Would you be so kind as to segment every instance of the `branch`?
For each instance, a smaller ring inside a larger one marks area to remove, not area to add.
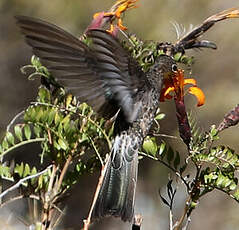
[[[6,131],[9,131],[14,123],[19,117],[25,113],[25,109],[24,111],[22,111],[15,116],[10,122],[7,127]]]
[[[173,230],[173,216],[171,208],[169,211],[169,226],[170,228],[168,229]]]
[[[180,219],[178,220],[180,221],[177,221],[173,228],[175,230],[180,230],[185,217],[189,209],[189,203],[191,199],[191,195],[190,195],[186,202],[185,206],[184,211]]]
[[[8,193],[16,189],[23,183],[26,181],[39,176],[43,174],[47,171],[53,166],[51,165],[49,166],[44,170],[36,174],[28,176],[19,180],[16,184],[12,186],[0,194],[0,199]]]
[[[153,136],[158,137],[162,137],[176,139],[180,139],[178,137],[166,134],[162,134],[152,133]]]
[[[36,142],[42,142],[46,139],[44,138],[37,138],[33,139],[27,140],[17,143],[19,144],[17,144],[7,149],[6,151],[2,152],[1,157],[2,157],[8,153],[9,152],[15,149],[16,148],[17,148],[24,145]]]
[[[94,195],[92,203],[90,209],[88,216],[86,220],[83,220],[84,224],[83,230],[88,230],[91,222],[91,218],[94,207],[100,191],[100,189],[102,185],[105,174],[106,173],[107,165],[108,164],[110,163],[110,157],[109,157],[106,162],[107,162],[102,168],[100,177],[99,178],[98,184]]]
[[[90,141],[95,151],[97,156],[99,159],[101,163],[102,168],[104,165],[104,163],[99,153],[99,152],[96,147],[94,143],[94,142],[90,136],[89,137]]]
[[[58,191],[59,190],[62,183],[63,179],[70,164],[72,159],[72,155],[69,155],[69,156],[66,161],[63,168],[61,173],[59,179],[57,186],[57,193]]]

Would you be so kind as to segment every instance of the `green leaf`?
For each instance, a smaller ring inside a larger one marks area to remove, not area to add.
[[[31,130],[29,125],[25,125],[24,128],[24,133],[27,140],[29,140],[31,137]]]
[[[174,56],[174,60],[177,62],[179,62],[181,57],[182,57],[182,53],[176,53]]]
[[[35,118],[35,114],[32,113],[36,112],[31,108],[29,108],[25,111],[24,116],[24,121],[31,121],[32,119],[32,114]]]
[[[226,177],[224,177],[224,179],[221,185],[224,189],[225,188],[231,185],[232,184],[232,180],[230,178]]]
[[[67,141],[61,138],[59,138],[58,143],[60,147],[64,150],[67,150],[68,146],[68,145]]]
[[[43,113],[41,119],[42,122],[44,123],[48,122],[49,113],[49,109],[43,109]]]
[[[236,189],[237,185],[234,181],[230,186],[229,189],[232,191]]]
[[[60,150],[61,148],[61,147],[58,143],[57,141],[53,141],[53,145],[55,149]]]
[[[6,150],[9,148],[9,145],[6,139],[4,138],[3,142],[2,143],[2,147],[5,151]]]
[[[34,126],[33,130],[37,138],[38,137],[39,138],[42,131],[41,127],[37,126]]]
[[[70,94],[68,94],[66,98],[66,108],[68,108],[72,101],[72,95]]]
[[[6,134],[6,138],[8,142],[12,145],[14,145],[14,137],[12,133],[11,132],[7,132]]]
[[[32,120],[39,122],[43,121],[43,118],[42,120],[43,117],[43,112],[44,114],[43,109],[44,108],[38,107],[38,111],[35,116]]]
[[[221,174],[219,174],[217,179],[216,182],[216,186],[219,187],[224,187],[226,186],[222,186],[224,182],[225,185],[225,180],[228,179]]]
[[[239,189],[237,189],[235,193],[233,195],[238,202],[239,200]]]
[[[160,120],[164,119],[166,115],[163,113],[161,113],[155,116],[157,117],[153,118],[156,120]]]
[[[56,125],[60,125],[58,124],[60,123],[62,118],[61,117],[58,112],[56,112],[54,120],[54,122]]]
[[[163,159],[163,157],[166,152],[165,149],[166,151],[166,144],[163,140],[162,143],[160,145],[159,149],[159,153],[158,153]]]
[[[19,141],[22,141],[23,140],[22,135],[22,130],[20,126],[18,125],[17,124],[14,128],[14,130],[15,134]]]
[[[43,186],[43,175],[40,175],[38,178],[38,187],[40,190]]]
[[[55,110],[51,110],[48,115],[48,124],[51,125],[55,117],[56,111]]]
[[[30,175],[30,173],[31,171],[29,166],[26,162],[24,169],[23,177],[25,177],[29,175]]]
[[[41,65],[39,58],[34,55],[32,55],[31,60],[31,64],[36,67],[42,66]]]
[[[63,124],[68,124],[70,121],[70,115],[68,113],[68,115],[64,117],[64,119],[60,122]]]
[[[33,167],[30,174],[33,175],[37,174],[37,170],[36,167]],[[36,177],[35,177],[31,179],[31,184],[34,185],[36,183],[38,178]]]
[[[38,90],[40,91],[38,93],[39,99],[37,99],[41,102],[50,102],[50,94],[48,90],[46,88],[42,87]]]
[[[215,125],[212,125],[211,128],[210,132],[210,136],[212,140],[212,141],[217,140],[219,139],[218,134],[218,130],[217,130]]]
[[[154,137],[150,138],[151,137],[146,137],[143,144],[143,148],[147,154],[151,154],[151,155],[155,156],[157,152],[157,148],[156,139]]]
[[[205,173],[204,178],[205,184],[209,184],[213,181],[218,178],[218,175],[213,172],[212,173],[206,174]]]
[[[81,161],[80,163],[76,164],[75,168],[77,172],[80,172],[82,168],[83,165]]]
[[[37,174],[37,170],[35,166],[34,166],[31,171],[31,175],[33,175]]]
[[[20,177],[22,177],[24,172],[24,166],[23,161],[20,165],[18,164],[17,163],[14,169],[14,172],[19,174]]]
[[[11,177],[10,172],[10,168],[6,166],[0,165],[0,176],[3,177],[3,176],[7,177]]]

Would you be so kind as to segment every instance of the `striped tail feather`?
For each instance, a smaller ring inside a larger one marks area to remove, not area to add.
[[[124,221],[131,221],[133,217],[134,213],[134,206],[136,186],[137,179],[138,163],[138,151],[139,139],[134,135],[130,135],[126,132],[122,132],[120,135],[116,136],[114,144],[112,149],[110,158],[107,162],[102,184],[95,204],[93,209],[92,216],[94,218],[100,218],[106,216],[111,216],[120,217]]]

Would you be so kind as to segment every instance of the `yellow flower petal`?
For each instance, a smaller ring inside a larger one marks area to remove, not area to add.
[[[95,19],[101,14],[99,13],[103,13],[102,12],[98,12],[94,14],[93,17]]]
[[[124,31],[125,30],[127,30],[127,27],[123,26],[122,21],[122,19],[120,17],[118,20],[118,25],[120,29]]]
[[[194,86],[198,85],[197,84],[196,80],[192,78],[187,78],[189,79],[184,79],[184,85],[188,84],[192,84]]]
[[[189,93],[195,95],[198,101],[197,107],[198,106],[202,106],[205,102],[205,96],[202,90],[199,88],[195,86],[191,87],[190,87],[188,91]]]
[[[166,97],[170,92],[175,91],[175,88],[173,87],[168,87],[164,93],[164,97]]]
[[[112,7],[109,12],[103,12],[104,13],[104,17],[116,17],[112,19],[111,20],[111,29],[108,31],[113,31],[112,23],[115,18],[117,19],[117,23],[120,29],[123,30],[127,30],[127,27],[123,26],[123,23],[121,18],[121,14],[125,12],[126,10],[134,8],[136,8],[138,7],[134,4],[139,0],[118,0]],[[93,17],[95,20],[102,12],[98,12],[100,13],[95,13]]]
[[[113,24],[112,25],[111,23],[110,28],[109,30],[105,30],[108,32],[112,34],[114,30],[114,28],[115,28]]]

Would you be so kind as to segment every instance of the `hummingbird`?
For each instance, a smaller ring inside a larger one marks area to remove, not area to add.
[[[64,88],[81,102],[85,102],[93,108],[98,114],[107,119],[116,116],[114,127],[114,139],[108,160],[105,166],[105,172],[100,190],[93,208],[92,217],[96,219],[106,216],[111,216],[120,217],[124,221],[132,221],[134,214],[134,208],[137,179],[138,165],[138,152],[143,142],[151,127],[157,110],[159,106],[159,101],[163,80],[168,77],[173,77],[178,71],[177,65],[171,56],[163,54],[157,57],[154,63],[147,72],[144,72],[137,61],[133,58],[129,51],[124,48],[120,40],[105,30],[93,29],[86,32],[87,39],[90,41],[88,45],[73,35],[55,25],[42,20],[24,16],[16,16],[17,24],[20,28],[28,45],[32,48],[33,54],[40,58],[41,62]]]

